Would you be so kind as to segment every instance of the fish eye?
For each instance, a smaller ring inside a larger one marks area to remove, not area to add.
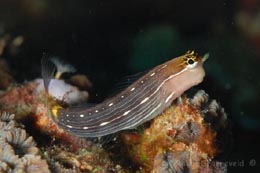
[[[199,57],[198,54],[193,51],[188,51],[185,55],[185,56],[183,60],[186,67],[187,68],[191,69],[196,67],[199,61]]]
[[[186,60],[186,63],[188,68],[192,68],[196,67],[197,63],[198,63],[196,59],[190,58]]]
[[[190,65],[194,64],[194,60],[193,59],[189,59],[187,62],[188,62],[188,65]]]

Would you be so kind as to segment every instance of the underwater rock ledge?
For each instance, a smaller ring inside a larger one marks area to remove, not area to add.
[[[225,152],[231,139],[231,133],[226,114],[223,108],[214,100],[210,100],[208,95],[203,90],[199,90],[191,99],[183,95],[181,99],[174,102],[171,107],[166,110],[149,123],[140,128],[137,132],[122,132],[121,137],[133,162],[140,166],[139,172],[167,173],[176,172],[180,173],[213,172],[226,172],[227,170],[226,166],[216,158]]]

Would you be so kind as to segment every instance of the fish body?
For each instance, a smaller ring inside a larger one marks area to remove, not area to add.
[[[187,53],[164,63],[154,68],[120,93],[113,97],[104,101],[96,106],[83,108],[63,108],[60,106],[54,106],[52,109],[52,115],[55,122],[66,131],[80,137],[99,137],[115,133],[122,130],[131,129],[153,118],[162,112],[177,98],[184,92],[193,86],[199,84],[203,79],[205,75],[203,67],[203,63],[206,58],[195,54],[194,51],[188,51]]]

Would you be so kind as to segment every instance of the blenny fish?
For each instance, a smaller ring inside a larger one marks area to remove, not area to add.
[[[51,107],[52,117],[59,127],[63,128],[66,131],[80,137],[99,137],[111,134],[128,129],[132,129],[145,122],[152,119],[171,105],[172,101],[179,97],[184,92],[190,88],[202,82],[205,75],[205,72],[203,66],[203,62],[207,59],[208,55],[200,56],[193,51],[188,51],[187,53],[155,67],[137,80],[123,91],[111,98],[105,100],[101,103],[91,107],[87,106],[88,107],[75,108],[71,107],[65,108],[58,104]],[[42,71],[44,81],[49,82],[50,80],[46,74],[52,74],[52,72],[46,72],[45,65],[42,60]],[[46,82],[45,86],[49,86]]]

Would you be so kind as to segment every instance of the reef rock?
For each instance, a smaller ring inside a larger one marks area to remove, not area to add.
[[[226,168],[224,164],[214,159],[218,156],[221,156],[230,141],[231,134],[224,109],[214,100],[210,100],[208,95],[203,90],[197,92],[193,98],[188,98],[185,96],[173,103],[171,107],[158,116],[153,120],[142,127],[146,130],[139,129],[139,132],[127,132],[120,134],[127,148],[129,154],[133,161],[141,167],[140,172],[167,173],[175,172],[179,173],[214,172],[226,172]]]

